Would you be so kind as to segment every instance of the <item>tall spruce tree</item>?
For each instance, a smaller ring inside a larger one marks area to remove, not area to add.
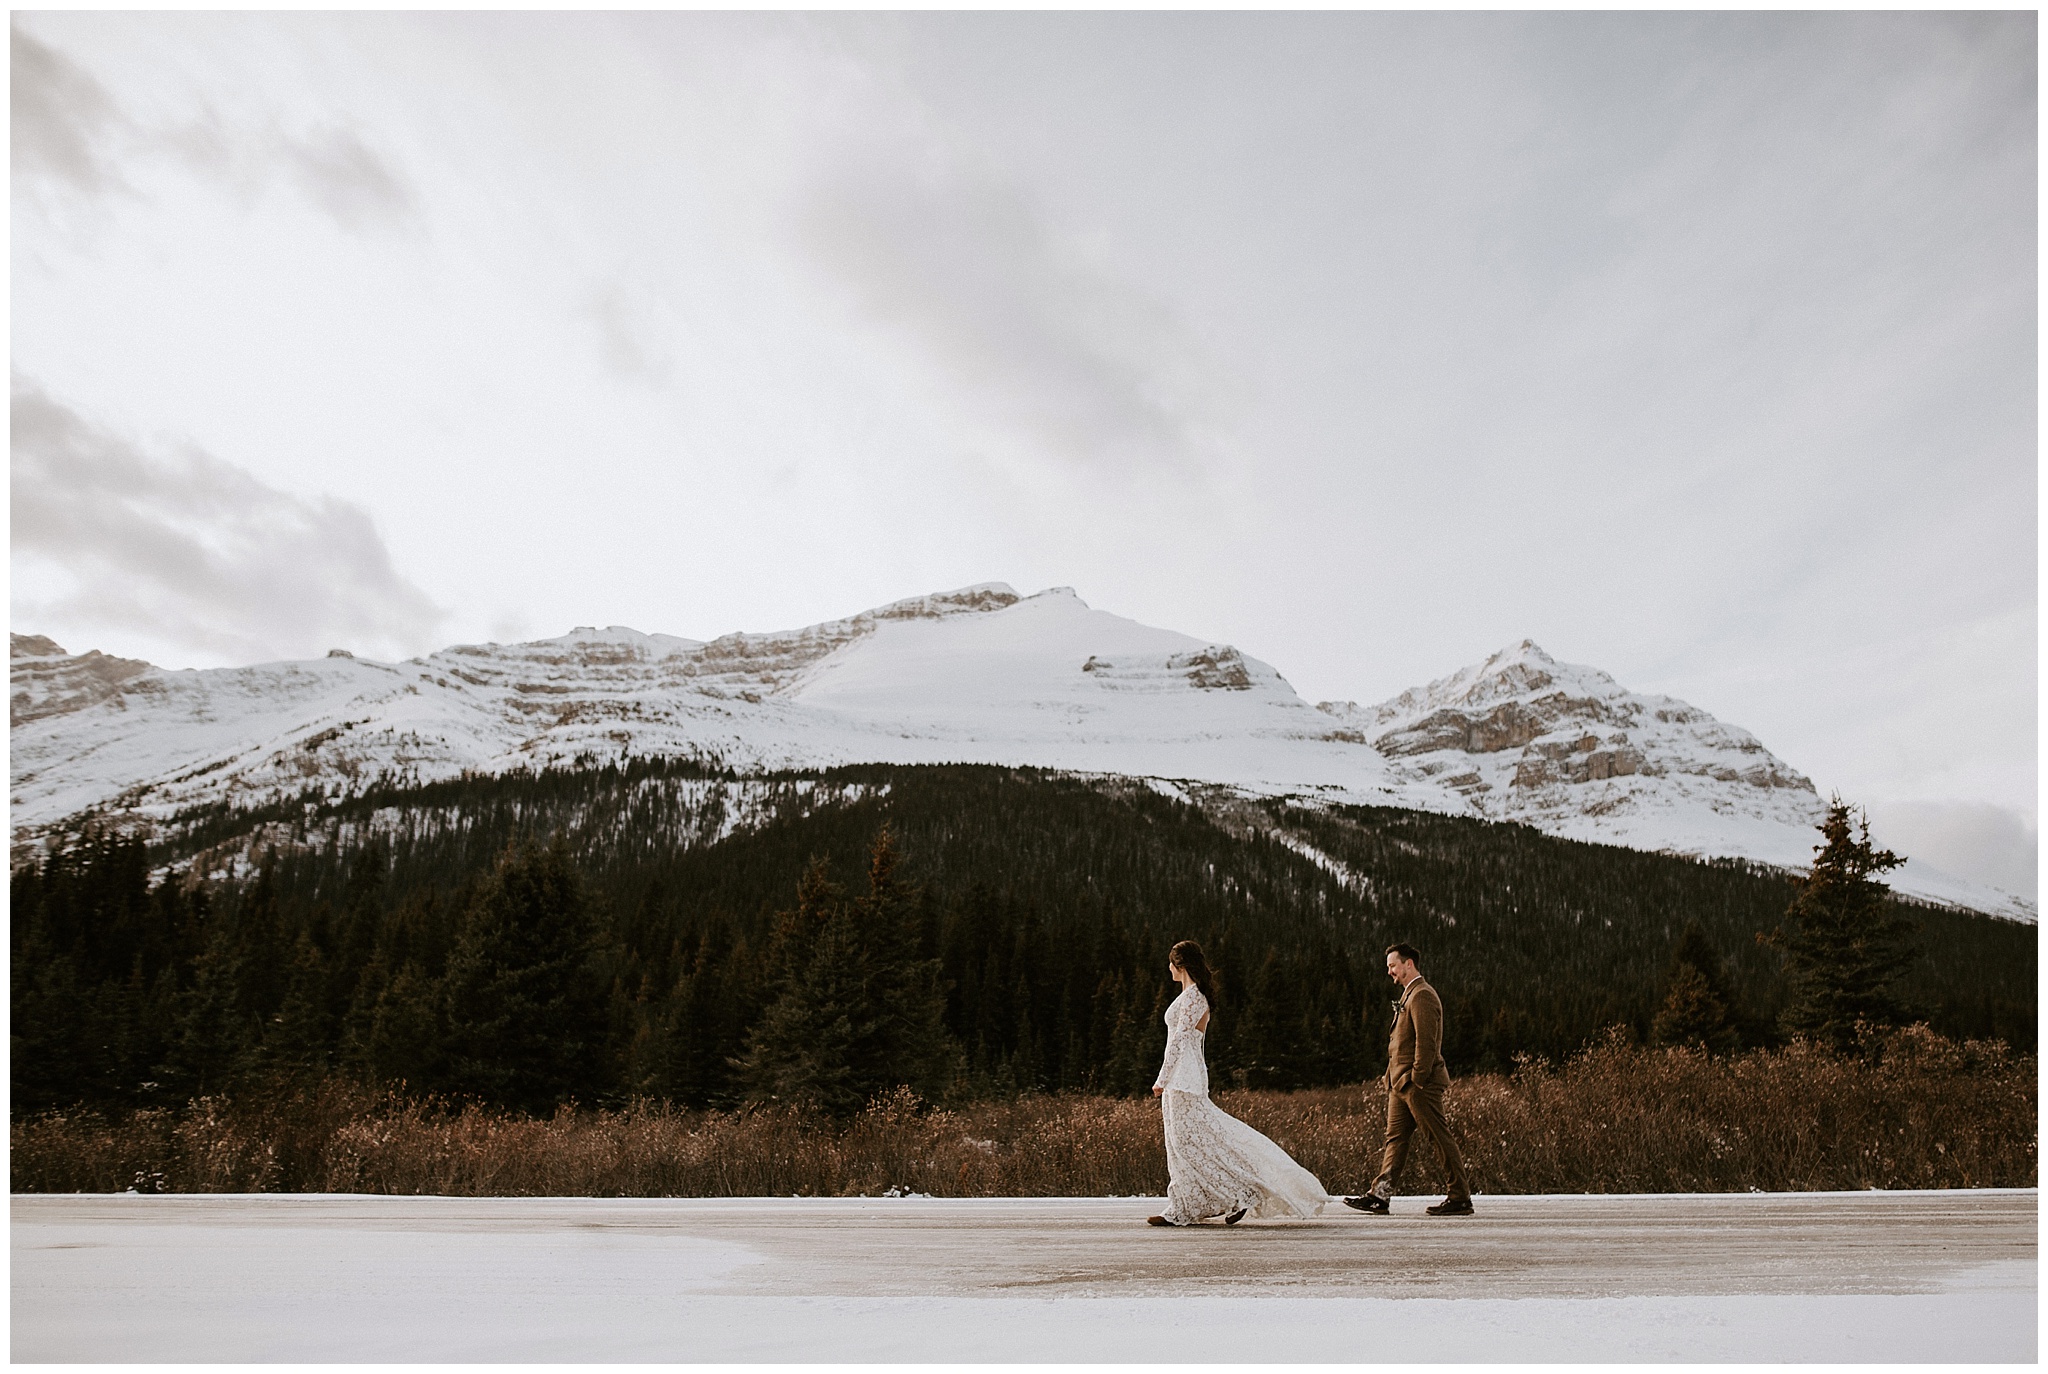
[[[1867,820],[1836,796],[1819,826],[1823,839],[1808,877],[1800,879],[1785,922],[1768,941],[1785,952],[1792,997],[1782,1017],[1786,1030],[1843,1050],[1857,1040],[1859,1024],[1891,1025],[1904,1019],[1905,1007],[1893,989],[1915,953],[1915,927],[1889,899],[1889,890],[1874,876],[1903,864],[1903,858],[1871,845]]]
[[[1286,1090],[1303,1085],[1303,1051],[1306,1034],[1303,1003],[1297,978],[1275,950],[1268,952],[1252,982],[1250,1002],[1242,1014],[1242,1026],[1233,1040],[1234,1056],[1245,1071],[1245,1082],[1249,1087]]]
[[[432,1091],[448,1086],[447,1062],[450,1051],[443,986],[415,963],[407,963],[391,978],[378,984],[374,999],[368,1006],[360,1059],[370,1076],[378,1081],[404,1085],[416,1091]]]
[[[854,1019],[859,1015],[857,984],[861,974],[846,961],[852,938],[843,917],[844,891],[830,879],[828,860],[813,854],[799,878],[795,905],[777,913],[762,959],[761,982],[767,1003],[748,1033],[745,1051],[731,1065],[747,1100],[844,1110],[854,1090],[847,1084]],[[677,1029],[684,1033],[705,1029],[686,1022]]]
[[[447,1087],[522,1111],[542,1114],[572,1097],[591,1098],[607,1089],[601,1069],[608,1022],[606,998],[592,967],[598,935],[581,881],[563,840],[544,848],[527,841],[506,850],[466,913],[446,974]]]
[[[1696,1046],[1718,1054],[1736,1049],[1739,1039],[1730,1017],[1732,999],[1721,960],[1695,921],[1686,924],[1666,974],[1666,995],[1652,1023],[1652,1037],[1658,1044]]]
[[[852,915],[843,903],[835,903],[809,945],[809,957],[750,1033],[747,1053],[736,1067],[750,1099],[819,1110],[842,1117],[860,1109],[871,1094],[859,1071],[863,1048],[875,1038],[875,1013],[867,961]]]
[[[749,1034],[746,1052],[734,1065],[749,1099],[810,1107],[844,1117],[892,1087],[907,1086],[929,1098],[947,1088],[958,1054],[944,1024],[945,996],[937,959],[922,958],[912,892],[902,879],[893,835],[885,824],[870,851],[868,892],[848,901],[826,880],[824,867],[815,859],[800,884],[798,907],[779,917],[770,966],[778,969],[778,993]]]
[[[875,1092],[906,1085],[927,1099],[941,1095],[950,1085],[962,1056],[946,1025],[946,991],[939,959],[927,956],[916,891],[903,879],[897,843],[891,826],[883,824],[870,851],[868,892],[852,904],[871,954],[877,1006],[876,1040],[866,1053],[869,1063],[865,1075]]]
[[[1738,1042],[1737,1034],[1729,1023],[1725,1006],[1714,994],[1706,977],[1696,965],[1686,962],[1677,964],[1669,980],[1666,996],[1653,1021],[1652,1036],[1656,1043],[1669,1046],[1687,1046],[1721,1054],[1734,1049]]]
[[[172,882],[150,883],[146,849],[139,839],[91,829],[74,843],[38,862],[26,863],[12,874],[10,936],[12,955],[12,1104],[16,1111],[75,1104],[126,1105],[151,1100],[176,1013],[175,996],[189,913],[182,891]]]
[[[167,1081],[180,1093],[194,1095],[227,1089],[259,1064],[264,1028],[283,1000],[286,969],[282,955],[281,916],[274,863],[266,862],[253,885],[235,900],[213,907],[189,982],[180,995],[177,1023],[166,1066]]]
[[[297,938],[286,980],[286,989],[279,1009],[266,1025],[260,1055],[265,1067],[290,1074],[325,1069],[333,1037],[328,1002],[329,967],[326,958],[310,932],[302,931]]]

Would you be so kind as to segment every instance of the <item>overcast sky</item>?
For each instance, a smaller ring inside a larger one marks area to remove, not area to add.
[[[13,629],[178,667],[352,650],[386,656],[612,623],[689,636],[786,628],[973,581],[1072,586],[1098,608],[1237,646],[1277,666],[1308,699],[1378,700],[1523,638],[1751,729],[1776,753],[1959,869],[2031,889],[2036,811],[2036,22],[2034,14],[329,15],[16,14],[13,31]]]

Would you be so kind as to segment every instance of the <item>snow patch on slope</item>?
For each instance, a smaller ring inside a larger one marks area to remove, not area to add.
[[[889,794],[890,784],[828,782],[812,779],[709,779],[645,777],[598,803],[550,810],[546,819],[570,833],[585,850],[606,850],[629,835],[644,843],[650,836],[678,851],[710,846],[775,823]],[[479,819],[459,805],[429,806],[382,806],[358,818],[308,814],[304,819],[261,823],[196,857],[197,871],[213,879],[252,878],[271,851],[327,846],[349,848],[380,840],[391,843],[432,841],[467,834]]]

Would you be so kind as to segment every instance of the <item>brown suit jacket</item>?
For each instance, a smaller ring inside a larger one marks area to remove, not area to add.
[[[1390,1034],[1387,1077],[1390,1088],[1400,1092],[1415,1084],[1428,1088],[1447,1088],[1451,1080],[1441,1055],[1443,1018],[1442,1002],[1433,988],[1420,976],[1406,988]]]

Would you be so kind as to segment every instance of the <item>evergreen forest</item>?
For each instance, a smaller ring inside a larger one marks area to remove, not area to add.
[[[682,761],[642,760],[189,813],[145,836],[91,824],[12,874],[12,1110],[165,1106],[279,1077],[337,1074],[531,1112],[654,1098],[694,1106],[785,1100],[842,1115],[898,1082],[935,1101],[1067,1090],[1134,1096],[1148,1091],[1163,1043],[1167,948],[1179,938],[1201,941],[1221,979],[1208,1055],[1218,1086],[1288,1088],[1355,1083],[1380,1072],[1392,994],[1381,952],[1396,939],[1415,943],[1447,1009],[1445,1054],[1454,1072],[1509,1068],[1523,1056],[1560,1061],[1618,1024],[1644,1040],[1717,1009],[1689,1038],[1720,1049],[1781,1043],[1790,982],[1778,931],[1795,896],[1786,875],[1733,861],[1704,862],[1550,838],[1526,827],[1392,809],[1253,800],[1223,792],[992,766],[869,766],[741,779]],[[2033,926],[1884,899],[1901,956],[1899,1011],[1945,1034],[2035,1048],[2036,954]]]

